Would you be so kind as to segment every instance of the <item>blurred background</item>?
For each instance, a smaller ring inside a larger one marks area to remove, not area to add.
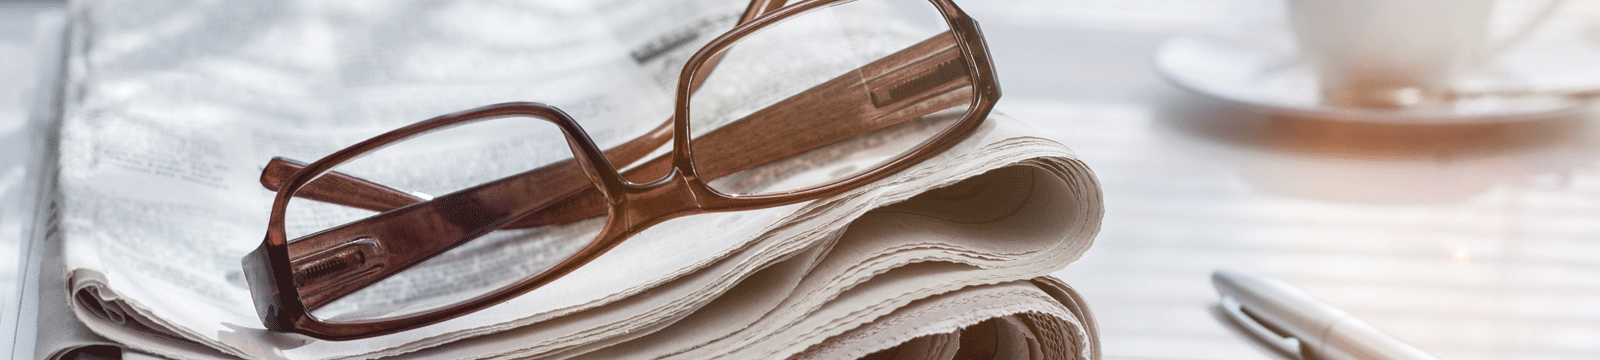
[[[26,233],[30,217],[32,199],[26,190],[29,177],[27,159],[32,147],[27,122],[30,107],[34,98],[36,78],[36,59],[40,50],[36,45],[35,21],[38,14],[61,8],[62,4],[55,2],[31,1],[0,1],[0,299],[6,299],[0,311],[0,321],[13,317],[15,303],[11,297],[16,290],[20,254],[19,249],[20,240]]]
[[[1040,136],[1068,144],[1092,167],[1104,187],[1106,214],[1097,242],[1082,259],[1055,274],[1079,289],[1091,303],[1108,359],[1270,359],[1283,357],[1243,334],[1219,314],[1209,274],[1218,267],[1246,269],[1286,280],[1408,342],[1446,359],[1600,359],[1600,157],[1600,140],[1587,99],[1564,96],[1534,97],[1547,107],[1507,108],[1524,96],[1474,103],[1455,102],[1420,122],[1403,110],[1348,109],[1268,99],[1276,89],[1250,82],[1298,65],[1291,41],[1285,0],[957,0],[982,25],[996,60],[1004,95],[997,110],[1037,128]],[[34,14],[61,3],[0,1],[0,210],[0,277],[8,294],[14,290],[18,238],[26,231],[17,221],[23,178],[26,108],[36,93]],[[1600,2],[1568,1],[1559,3],[1528,40],[1505,52],[1495,79],[1512,79],[1525,88],[1582,90],[1600,70]],[[1173,55],[1173,39],[1270,53],[1223,53],[1198,70],[1246,69],[1241,82],[1177,84],[1185,74],[1152,66]],[[1546,1],[1495,2],[1489,33],[1535,16]],[[1289,81],[1292,91],[1312,86]]]

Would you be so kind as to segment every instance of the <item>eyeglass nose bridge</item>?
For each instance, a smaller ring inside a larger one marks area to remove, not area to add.
[[[712,196],[704,184],[695,180],[680,169],[674,167],[670,174],[660,180],[646,184],[628,184],[611,199],[611,225],[627,229],[638,229],[686,214],[702,211],[708,204],[702,200]]]

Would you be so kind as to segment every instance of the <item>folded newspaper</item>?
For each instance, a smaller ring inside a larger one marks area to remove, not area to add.
[[[261,243],[272,194],[255,182],[263,164],[276,155],[312,160],[362,138],[431,116],[492,103],[531,100],[562,106],[605,146],[649,132],[670,110],[671,89],[687,56],[736,21],[746,4],[736,0],[614,0],[587,2],[180,2],[104,1],[73,3],[59,154],[58,232],[67,302],[73,314],[95,333],[133,351],[175,358],[339,359],[396,357],[586,359],[638,358],[745,359],[935,358],[1098,359],[1098,340],[1086,305],[1070,287],[1046,275],[1076,260],[1092,244],[1103,210],[1096,178],[1069,149],[998,113],[972,136],[944,153],[884,180],[834,197],[769,209],[692,216],[653,226],[569,275],[508,302],[423,328],[365,339],[333,342],[264,330],[253,307],[238,260]],[[41,344],[40,354],[58,353],[79,343]]]

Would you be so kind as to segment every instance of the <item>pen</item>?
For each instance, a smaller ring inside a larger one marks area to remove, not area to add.
[[[1389,335],[1346,312],[1317,300],[1309,294],[1285,282],[1261,275],[1230,269],[1220,269],[1213,272],[1212,281],[1221,297],[1221,306],[1225,313],[1255,336],[1288,354],[1295,356],[1302,360],[1373,359],[1438,359],[1432,355]]]

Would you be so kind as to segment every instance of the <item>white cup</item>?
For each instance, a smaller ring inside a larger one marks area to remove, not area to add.
[[[1547,16],[1559,0],[1546,1],[1545,9],[1500,41],[1490,41],[1488,25],[1495,0],[1287,0],[1291,26],[1300,47],[1302,59],[1315,69],[1325,103],[1330,105],[1375,108],[1396,108],[1437,101],[1448,96],[1455,82],[1510,42],[1518,41]]]

